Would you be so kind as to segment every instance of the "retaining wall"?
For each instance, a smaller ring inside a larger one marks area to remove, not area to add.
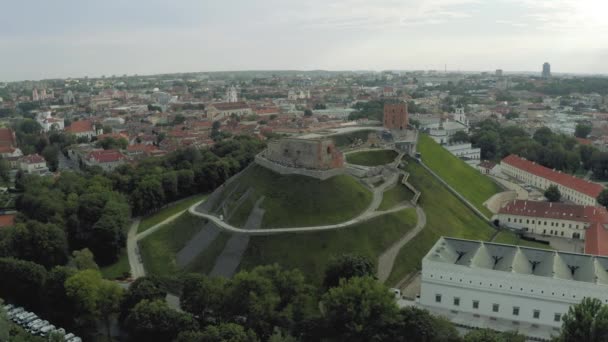
[[[316,170],[310,169],[296,168],[278,164],[271,161],[258,154],[255,158],[255,162],[260,165],[277,173],[284,175],[291,175],[289,174],[301,175],[315,178],[323,180],[339,175],[347,173],[346,168],[338,168],[326,170]]]

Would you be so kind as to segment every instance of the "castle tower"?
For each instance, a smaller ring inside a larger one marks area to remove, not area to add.
[[[238,95],[237,90],[235,86],[231,86],[227,89],[226,94],[226,101],[230,103],[233,103],[238,102]]]
[[[384,128],[391,129],[395,129],[402,130],[407,129],[408,123],[408,116],[407,103],[403,102],[392,104],[385,104],[384,107],[383,124]]]

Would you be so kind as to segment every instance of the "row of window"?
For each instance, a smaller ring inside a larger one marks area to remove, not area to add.
[[[514,306],[512,308],[512,316],[519,316],[520,312],[520,307]],[[540,319],[541,311],[537,309],[533,309],[533,319]],[[496,303],[492,303],[492,311],[496,313],[500,312],[500,305]],[[460,306],[461,301],[459,297],[453,297],[453,306]],[[479,309],[480,302],[477,300],[472,300],[472,309]],[[554,322],[561,322],[561,313],[554,313]],[[435,294],[435,300],[438,304],[442,302],[442,294]]]
[[[559,223],[555,222],[550,222],[550,226],[553,227],[559,227]],[[538,224],[547,226],[548,221],[542,221],[538,220]],[[526,219],[526,224],[535,224],[535,220],[532,220]],[[518,219],[514,218],[512,223],[517,223]],[[573,228],[573,224],[568,224],[568,228]],[[520,218],[518,223],[523,223],[523,219]],[[565,223],[562,223],[560,227],[565,228]],[[511,218],[507,218],[507,222],[512,222]],[[577,224],[576,223],[575,228],[575,229],[579,229],[579,225]]]

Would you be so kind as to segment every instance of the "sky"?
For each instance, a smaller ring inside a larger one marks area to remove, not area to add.
[[[553,72],[576,73],[608,73],[608,0],[310,0],[301,1],[285,0],[54,0],[3,0],[0,27],[0,81],[31,80],[88,76],[241,70],[416,70],[489,71],[501,68],[505,71],[540,71],[543,62],[551,62]]]

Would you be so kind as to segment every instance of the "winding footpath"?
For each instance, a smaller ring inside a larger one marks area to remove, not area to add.
[[[402,238],[397,241],[378,257],[378,270],[377,277],[381,282],[385,282],[390,275],[397,257],[401,249],[420,232],[426,225],[426,216],[423,210],[420,206],[416,206],[417,220],[416,226],[405,234]]]

